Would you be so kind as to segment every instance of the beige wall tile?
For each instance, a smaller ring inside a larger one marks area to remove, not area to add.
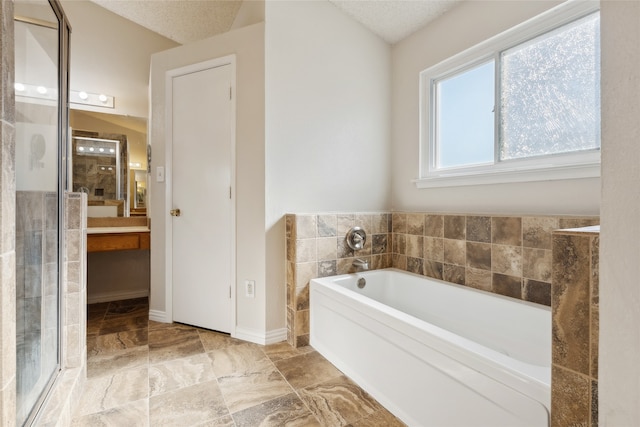
[[[372,218],[373,218],[371,214],[357,213],[359,214],[355,214],[355,218],[354,222],[355,226],[357,226],[363,229],[369,238],[372,233]]]
[[[425,236],[441,238],[445,237],[444,236],[444,230],[443,215],[429,214],[425,214]]]
[[[552,282],[553,342],[552,349],[553,363],[560,365],[585,375],[590,375],[590,320],[588,315],[591,304],[590,295],[590,281],[589,260],[591,256],[590,251],[590,240],[588,236],[565,235],[556,234],[553,238],[553,275]]]
[[[392,213],[392,229],[393,233],[398,233],[405,234],[407,231],[407,217],[406,213]]]
[[[296,239],[304,239],[315,238],[317,235],[317,219],[316,215],[296,215],[296,220],[295,224],[296,232]]]
[[[372,229],[371,234],[386,234],[391,232],[390,224],[391,220],[391,214],[385,213],[372,214]]]
[[[552,427],[578,426],[588,426],[591,416],[591,397],[590,382],[588,379],[554,364],[552,368],[552,381],[551,424]]]
[[[447,264],[445,263],[443,266],[443,280],[452,283],[463,285],[465,284],[465,276],[466,274],[465,267],[457,265]]]
[[[492,271],[498,273],[513,276],[522,276],[522,248],[519,246],[510,246],[493,244],[491,258]]]
[[[333,260],[337,259],[337,237],[328,237],[324,238],[317,238],[317,260],[321,261],[324,260]]]
[[[425,236],[424,239],[424,258],[428,260],[443,262],[444,260],[444,239],[442,238],[429,237]]]
[[[317,237],[332,237],[337,236],[337,215],[333,214],[322,214],[317,216]]]
[[[296,240],[296,250],[295,259],[296,263],[299,263],[315,261],[317,260],[317,241],[314,237],[313,239],[300,239]]]
[[[522,295],[522,278],[518,277],[495,273],[493,273],[492,278],[492,291],[498,294],[515,298],[521,299]]]
[[[462,240],[466,239],[466,216],[462,216],[444,215],[444,238],[449,239],[453,239]]]
[[[551,305],[551,284],[546,282],[538,281],[530,279],[523,279],[523,299],[527,301],[549,306]]]
[[[491,285],[492,273],[486,270],[473,268],[466,268],[465,285],[478,289],[486,291],[491,291]]]
[[[444,247],[444,262],[448,264],[452,264],[460,266],[466,266],[466,246],[465,241],[461,240],[453,240],[445,238],[443,241]]]
[[[407,224],[407,231],[406,229],[407,234],[416,235],[422,236],[424,233],[425,215],[420,213],[409,213],[406,218]]]
[[[389,242],[389,234],[373,234],[371,238],[372,249],[371,250],[372,254],[383,254],[388,252]]]
[[[519,217],[492,217],[492,243],[505,245],[520,246],[522,245],[522,219]]]
[[[552,251],[545,249],[534,249],[526,247],[522,249],[523,253],[522,255],[523,261],[523,277],[546,282],[551,282],[552,266]]]
[[[491,243],[491,217],[485,216],[466,216],[466,239],[469,241],[487,243]]]
[[[550,250],[552,247],[552,232],[559,228],[559,219],[556,217],[523,217],[522,221],[523,235],[523,246],[525,247]]]
[[[337,237],[345,237],[347,232],[353,227],[355,226],[355,214],[337,214]]]
[[[423,235],[412,235],[410,234],[406,236],[406,255],[409,257],[418,258],[422,259],[424,255],[423,239]]]
[[[317,262],[313,261],[315,262],[299,263],[295,264],[295,287],[298,288],[303,287],[308,285],[311,279],[317,277]]]
[[[491,244],[487,243],[480,243],[467,241],[466,246],[466,266],[475,269],[491,270]]]
[[[443,280],[443,275],[444,267],[442,262],[432,261],[427,260],[424,264],[424,275],[440,280]],[[400,267],[395,267],[398,268]]]
[[[407,256],[407,271],[413,273],[422,275],[424,270],[423,269],[424,260],[421,258],[416,258],[409,256]]]

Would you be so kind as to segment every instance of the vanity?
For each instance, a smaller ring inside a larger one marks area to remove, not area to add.
[[[94,217],[88,218],[87,229],[87,253],[131,250],[148,250],[150,247],[150,230],[148,217],[105,217],[103,218]]]

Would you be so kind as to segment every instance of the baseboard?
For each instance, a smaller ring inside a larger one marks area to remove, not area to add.
[[[166,312],[158,310],[149,310],[149,320],[162,323],[171,323],[171,320],[167,318]]]
[[[262,331],[240,327],[236,327],[235,333],[232,337],[242,340],[262,345],[274,344],[286,340],[287,336],[287,329],[285,328],[268,331],[264,334]]]
[[[93,294],[87,296],[87,303],[89,304],[107,302],[129,299],[145,297],[149,296],[149,290],[139,290],[137,291],[125,291],[105,292]]]

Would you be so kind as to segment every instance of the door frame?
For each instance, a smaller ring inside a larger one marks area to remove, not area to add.
[[[173,207],[172,163],[173,145],[173,78],[180,76],[223,66],[231,66],[230,98],[231,108],[231,182],[231,253],[231,278],[230,289],[231,299],[230,321],[231,326],[230,331],[232,337],[236,335],[236,261],[236,133],[236,54],[225,56],[208,60],[169,70],[165,74],[165,97],[166,101],[165,116],[165,207],[164,211],[165,219],[165,314],[167,320],[173,321],[173,222],[169,212]]]

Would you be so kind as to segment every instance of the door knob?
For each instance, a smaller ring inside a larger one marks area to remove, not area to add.
[[[178,217],[182,214],[181,213],[180,209],[171,209],[170,212],[171,216]]]

